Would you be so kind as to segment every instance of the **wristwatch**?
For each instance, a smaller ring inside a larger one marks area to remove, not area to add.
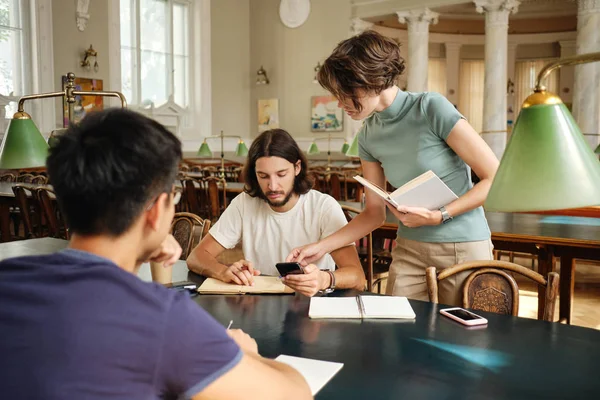
[[[442,219],[442,223],[444,224],[452,220],[453,218],[448,212],[445,207],[446,206],[443,206],[438,209],[441,211]]]
[[[321,270],[325,272],[326,272],[330,275],[330,279],[331,283],[329,287],[323,290],[321,290],[317,293],[323,294],[325,294],[332,293],[335,289],[335,284],[336,282],[334,273],[330,270]]]

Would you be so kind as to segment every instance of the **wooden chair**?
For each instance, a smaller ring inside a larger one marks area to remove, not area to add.
[[[207,219],[203,219],[194,214],[185,212],[175,213],[171,228],[171,232],[182,248],[181,260],[186,260],[191,252],[208,232],[210,228],[211,221]]]
[[[373,275],[374,277],[373,286],[377,285],[377,290],[380,294],[382,281],[388,277],[390,268],[392,261],[392,252],[397,235],[397,228],[390,225],[383,225],[372,232],[373,250]]]
[[[31,179],[31,183],[36,184],[47,184],[48,180],[48,179],[46,176],[42,175],[36,175]]]
[[[210,177],[202,178],[206,186],[209,212],[209,217],[212,222],[216,222],[219,217],[226,207],[225,201],[220,193],[219,183],[224,180],[220,178],[214,177]],[[225,186],[221,189],[225,192]]]
[[[14,174],[10,173],[5,173],[1,175],[0,176],[0,182],[5,182],[12,183],[16,181],[16,177]]]
[[[50,195],[55,193],[49,189],[43,188],[39,188],[34,190],[41,208],[43,216],[47,224],[48,231],[50,237],[59,238],[69,240],[70,237],[68,228],[66,222],[57,209]]]
[[[367,281],[367,290],[371,291],[373,283],[373,258],[372,237],[372,233],[370,233],[355,243],[356,247]],[[349,222],[362,211],[348,206],[342,205],[342,210],[348,222]]]
[[[184,203],[181,208],[190,213],[198,215],[203,215],[201,202],[199,198],[199,194],[196,185],[197,181],[191,178],[186,178],[182,180],[182,187],[183,191],[182,196],[182,203]]]
[[[461,272],[475,270],[466,279],[463,286],[463,307],[483,311],[518,316],[519,304],[519,292],[517,283],[508,271],[520,274],[534,281],[538,284],[546,288],[543,316],[543,320],[553,322],[555,305],[559,287],[559,275],[555,272],[550,272],[547,279],[540,274],[517,264],[503,261],[492,260],[475,261],[458,264],[443,270],[438,274],[435,267],[426,268],[426,278],[430,301],[438,304],[438,282]]]
[[[20,186],[13,186],[12,189],[19,208],[19,220],[23,220],[24,230],[24,235],[26,239],[41,237],[42,233],[40,212],[40,208],[34,192],[30,189]],[[15,224],[15,233],[18,237],[19,228],[20,224]]]
[[[494,260],[501,260],[501,256],[506,256],[509,258],[509,262],[514,263],[515,257],[531,259],[531,269],[535,271],[535,262],[537,259],[537,255],[510,251],[494,250]]]
[[[325,181],[327,184],[327,190],[328,194],[332,196],[336,200],[338,201],[347,199],[342,198],[342,193],[341,182],[344,177],[343,173],[335,172],[328,172],[324,174]]]

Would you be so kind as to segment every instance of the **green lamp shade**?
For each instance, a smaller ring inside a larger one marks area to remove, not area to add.
[[[342,154],[346,154],[346,153],[350,147],[350,145],[346,142],[348,141],[344,141],[344,142],[340,151],[341,151]]]
[[[206,141],[204,141],[201,145],[197,153],[198,156],[205,157],[212,157],[212,152],[208,145]]]
[[[316,143],[317,142],[312,142],[308,150],[308,154],[319,154],[320,152]]]
[[[597,154],[600,154],[600,144],[599,144],[594,151],[596,155]]]
[[[37,167],[44,166],[48,155],[48,144],[32,120],[28,118],[26,119],[11,119],[0,148],[0,169],[13,169]]]
[[[353,157],[359,157],[358,140],[358,133],[354,138],[350,146],[345,153],[346,156]]]
[[[240,140],[237,145],[236,150],[235,152],[236,156],[241,156],[239,157],[247,156],[248,152],[248,149],[244,142],[241,140]]]
[[[562,104],[541,104],[523,108],[517,120],[509,143],[505,151],[484,205],[486,211],[518,212],[555,210],[600,205],[600,163],[585,140],[568,109]]]

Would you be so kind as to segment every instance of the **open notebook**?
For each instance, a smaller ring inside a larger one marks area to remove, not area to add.
[[[275,360],[289,365],[297,370],[305,379],[309,385],[313,396],[317,394],[328,381],[332,379],[335,374],[343,367],[343,363],[338,363],[283,355],[279,355]]]
[[[423,207],[433,211],[452,202],[459,197],[432,171],[429,170],[408,182],[393,192],[389,193],[375,184],[360,176],[354,176],[354,179],[396,207],[400,206],[419,207]]]
[[[310,299],[309,318],[339,318],[358,319],[362,318],[393,319],[414,319],[416,316],[411,306],[406,297],[360,295],[353,297],[314,297]]]
[[[254,279],[254,286],[248,286],[240,285],[229,283],[225,283],[216,279],[211,278],[207,278],[198,289],[198,292],[202,294],[235,294],[258,293],[269,293],[273,294],[282,293],[293,293],[294,291],[290,288],[282,283],[279,277],[271,276],[256,276]]]

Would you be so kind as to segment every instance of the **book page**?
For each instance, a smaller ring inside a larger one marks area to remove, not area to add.
[[[355,180],[381,197],[385,200],[389,202],[397,208],[397,205],[392,198],[389,193],[377,185],[358,175],[353,177]]]
[[[388,296],[377,296],[361,295],[365,313],[364,318],[389,318],[414,319],[416,316],[411,306],[406,297]]]
[[[390,194],[390,196],[395,197],[400,195],[406,192],[424,182],[436,176],[430,169],[428,171],[414,178],[400,187]]]
[[[198,293],[211,294],[233,294],[256,293],[293,293],[292,289],[284,285],[278,277],[272,276],[256,276],[254,279],[254,286],[240,285],[229,283],[225,283],[216,279],[211,278],[207,278],[198,289]]]
[[[356,297],[313,297],[310,299],[309,314],[309,318],[361,318]]]
[[[279,355],[275,360],[286,364],[296,369],[306,380],[312,392],[313,396],[317,394],[333,377],[343,366],[345,364],[291,356],[283,355]]]

